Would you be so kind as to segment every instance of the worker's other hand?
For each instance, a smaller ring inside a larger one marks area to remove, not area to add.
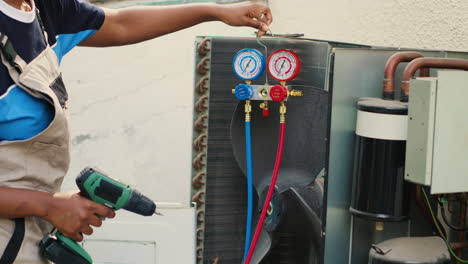
[[[102,226],[102,220],[97,216],[112,218],[115,216],[115,212],[105,206],[93,202],[80,196],[77,192],[69,192],[65,193],[58,193],[54,194],[48,207],[48,214],[44,219],[51,223],[54,226],[64,235],[73,239],[76,241],[83,241],[83,234],[90,235],[94,232],[91,226],[98,227]]]
[[[257,35],[260,37],[264,35],[269,29],[269,25],[272,23],[273,19],[271,11],[269,7],[259,4],[251,2],[241,2],[243,3],[227,4],[219,5],[218,11],[217,15],[220,20],[229,25],[234,26],[248,26],[259,30]]]

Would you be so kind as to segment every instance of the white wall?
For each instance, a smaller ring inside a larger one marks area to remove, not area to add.
[[[305,33],[307,37],[348,42],[355,42],[363,44],[415,48],[468,51],[468,0],[463,0],[270,0],[270,5],[275,15],[275,21],[272,30],[281,33]]]

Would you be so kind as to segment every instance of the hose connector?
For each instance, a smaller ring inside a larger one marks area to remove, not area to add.
[[[252,112],[252,108],[250,100],[246,100],[245,107],[245,114],[246,114],[245,118],[245,122],[250,122],[251,120],[251,115],[250,113]]]
[[[292,90],[289,92],[289,96],[294,97],[303,97],[303,91],[297,90]]]
[[[285,123],[286,119],[285,114],[286,116],[287,109],[284,101],[281,101],[280,104],[280,123]]]
[[[263,111],[263,115],[264,117],[268,117],[269,115],[269,106],[268,101],[264,101],[264,102],[260,104],[260,109],[264,110]]]

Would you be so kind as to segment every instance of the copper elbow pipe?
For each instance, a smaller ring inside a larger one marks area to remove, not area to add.
[[[454,243],[450,243],[450,245],[452,249],[452,250],[456,250],[461,249],[468,248],[468,243],[466,242],[452,242]]]
[[[456,69],[468,71],[468,60],[459,59],[441,58],[418,58],[409,63],[405,69],[401,86],[402,93],[402,97],[401,101],[406,102],[408,101],[410,80],[414,75],[417,70],[421,68],[433,68],[452,69]]]
[[[399,52],[392,55],[387,61],[384,72],[383,91],[383,99],[388,100],[393,100],[395,96],[395,78],[396,70],[399,64],[403,62],[409,62],[415,59],[423,57],[422,53],[416,52]],[[428,74],[427,70],[423,71],[425,72],[421,72],[421,74]]]

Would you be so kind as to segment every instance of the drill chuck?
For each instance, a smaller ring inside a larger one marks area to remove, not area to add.
[[[156,205],[152,200],[138,192],[134,190],[131,195],[129,200],[125,206],[122,208],[124,209],[137,214],[144,216],[151,216],[155,213],[156,209]]]

